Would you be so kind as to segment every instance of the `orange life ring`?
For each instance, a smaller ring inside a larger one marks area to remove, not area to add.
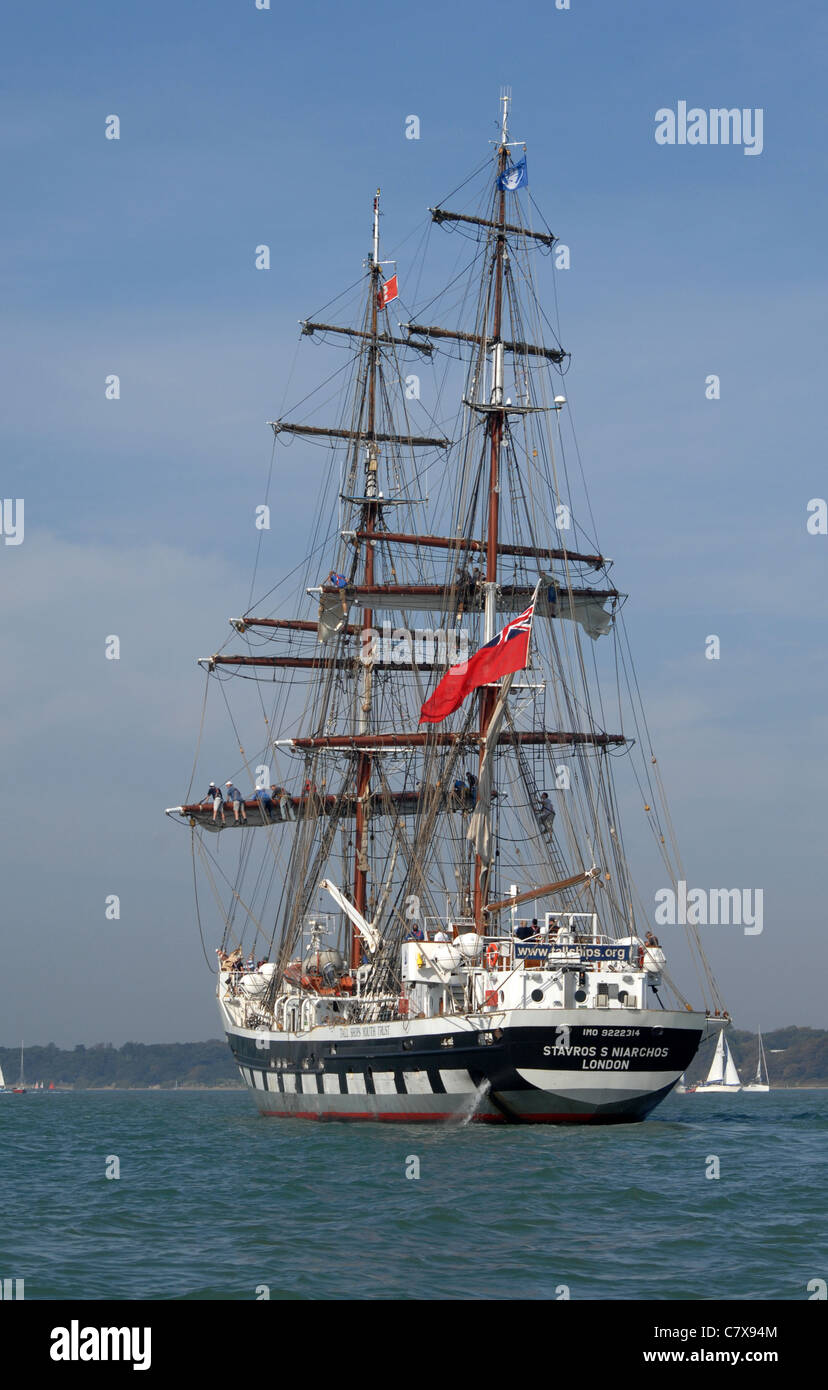
[[[486,947],[486,962],[488,969],[493,970],[497,966],[499,958],[499,952],[496,944],[493,942]]]

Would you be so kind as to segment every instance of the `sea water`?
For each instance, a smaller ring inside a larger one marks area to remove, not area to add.
[[[617,1126],[505,1127],[459,1122],[444,1126],[323,1123],[260,1118],[245,1092],[34,1092],[0,1100],[0,1278],[24,1280],[25,1299],[465,1299],[806,1300],[808,1281],[825,1276],[828,1091],[779,1091],[766,1094],[672,1096],[645,1123]]]

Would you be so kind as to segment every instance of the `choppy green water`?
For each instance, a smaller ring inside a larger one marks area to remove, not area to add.
[[[527,1128],[347,1125],[261,1119],[244,1093],[47,1093],[1,1098],[0,1278],[24,1278],[26,1299],[254,1299],[263,1284],[274,1299],[556,1298],[564,1284],[573,1299],[807,1299],[807,1281],[825,1276],[827,1091],[802,1091],[740,1096],[672,1097],[644,1124],[617,1127]],[[119,1158],[120,1179],[106,1179],[108,1155]],[[720,1178],[706,1178],[712,1154],[719,1158]],[[420,1179],[406,1178],[412,1158],[419,1159]]]

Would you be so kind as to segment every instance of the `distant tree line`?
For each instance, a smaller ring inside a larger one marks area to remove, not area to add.
[[[64,1050],[52,1044],[25,1047],[26,1083],[37,1081],[78,1088],[176,1086],[241,1086],[239,1072],[225,1041],[216,1039],[198,1043],[156,1044],[126,1043],[120,1049],[104,1043]],[[763,1035],[771,1086],[828,1085],[828,1031],[790,1026]],[[757,1035],[731,1028],[726,1037],[743,1081],[751,1080],[756,1070]],[[19,1047],[0,1048],[0,1060],[8,1087],[16,1083],[19,1070]],[[686,1074],[689,1082],[704,1078],[709,1068],[714,1042],[708,1039]]]
[[[43,1081],[45,1085],[72,1086],[79,1088],[116,1087],[184,1086],[191,1085],[211,1086],[242,1085],[238,1069],[224,1040],[216,1039],[198,1043],[148,1044],[129,1042],[118,1049],[111,1044],[98,1043],[88,1047],[80,1044],[72,1049],[60,1049],[52,1043],[45,1046],[26,1046],[24,1059],[26,1082]],[[15,1084],[19,1073],[20,1057],[19,1048],[0,1048],[0,1059],[7,1086]]]

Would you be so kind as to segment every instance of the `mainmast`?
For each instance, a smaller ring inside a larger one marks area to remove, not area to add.
[[[500,476],[500,457],[504,426],[502,310],[505,245],[505,192],[501,186],[499,192],[494,273],[494,312],[491,345],[493,366],[488,428],[490,439],[489,462],[489,492],[485,597],[485,628],[484,643],[490,641],[495,634]],[[476,853],[474,881],[474,913],[476,929],[480,934],[487,930],[484,911],[488,898],[488,865]],[[480,735],[478,773],[479,778],[485,751],[485,738],[497,699],[497,688],[485,687],[481,692],[479,731]],[[505,90],[502,96],[501,138],[497,158],[498,177],[502,175],[508,162],[508,110],[511,96]]]
[[[363,513],[361,528],[365,550],[362,582],[368,587],[374,584],[374,534],[378,508],[378,448],[376,434],[376,390],[378,359],[378,314],[381,272],[379,262],[379,205],[380,191],[378,188],[373,203],[373,236],[370,269],[370,343],[368,349],[368,409]],[[355,817],[354,905],[362,916],[366,914],[368,870],[365,843],[366,818],[365,811],[369,794],[372,762],[370,751],[361,751],[357,763],[357,796]],[[364,734],[369,732],[372,697],[372,670],[370,665],[364,665],[357,732]],[[359,966],[361,955],[360,941],[357,933],[352,931],[351,964],[354,969]],[[367,642],[369,632],[373,625],[373,611],[366,607],[363,614],[363,642]]]

